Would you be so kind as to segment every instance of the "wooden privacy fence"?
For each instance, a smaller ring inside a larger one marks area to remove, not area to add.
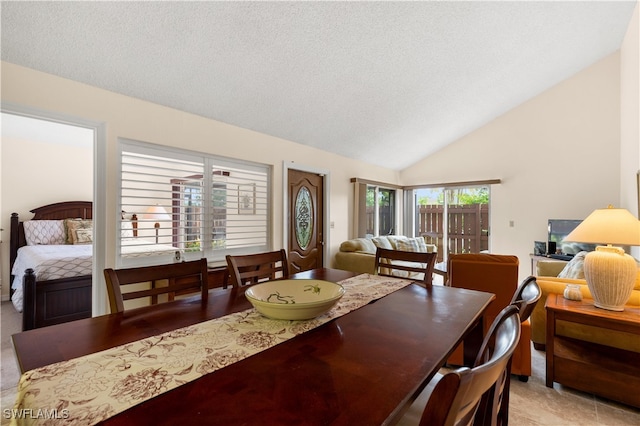
[[[378,210],[378,217],[379,225],[378,227],[380,235],[384,235],[393,234],[394,232],[393,223],[394,225],[394,219],[392,214],[392,210],[390,206],[380,206]],[[374,217],[375,209],[373,206],[367,206],[366,210],[367,214],[366,231],[367,234],[374,235],[375,223]]]
[[[478,253],[484,250],[488,250],[489,221],[487,204],[473,204],[469,205],[448,205],[448,215],[447,234],[448,240],[448,253]],[[444,237],[444,205],[420,205],[417,212],[417,225],[418,235],[423,236],[428,244],[435,244],[438,248],[438,262],[443,260],[444,249],[443,245]]]

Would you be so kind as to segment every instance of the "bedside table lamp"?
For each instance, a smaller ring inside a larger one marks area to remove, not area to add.
[[[614,311],[623,311],[634,287],[638,271],[638,266],[634,258],[624,252],[622,248],[611,245],[640,245],[640,222],[627,209],[617,209],[610,206],[605,209],[597,209],[586,218],[583,222],[564,238],[564,241],[578,242],[596,244],[608,244],[604,246],[597,246],[595,251],[590,252],[585,256],[584,267],[585,277],[596,307]]]
[[[172,220],[171,219],[165,208],[159,205],[155,205],[148,208],[144,214],[144,218],[147,219],[156,220],[156,223],[154,224],[155,232],[155,239],[157,245],[159,241],[159,234],[160,222],[164,222]]]

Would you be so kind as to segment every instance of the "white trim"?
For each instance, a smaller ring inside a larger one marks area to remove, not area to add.
[[[93,155],[94,171],[93,206],[92,210],[93,216],[94,235],[92,271],[92,315],[96,316],[108,313],[106,287],[102,272],[105,267],[106,244],[95,244],[95,241],[106,241],[106,162],[100,160],[106,158],[106,126],[104,122],[98,122],[68,115],[16,104],[9,102],[2,102],[0,108],[2,112],[26,117],[91,129],[94,133],[93,148]]]
[[[323,267],[329,266],[330,248],[330,218],[329,214],[330,210],[329,199],[330,177],[330,171],[326,169],[294,163],[293,161],[283,161],[283,175],[282,179],[283,185],[283,223],[282,227],[283,237],[283,248],[288,249],[288,234],[289,216],[288,209],[289,205],[288,188],[288,170],[296,170],[321,175],[323,178],[323,233],[324,237],[323,242]]]

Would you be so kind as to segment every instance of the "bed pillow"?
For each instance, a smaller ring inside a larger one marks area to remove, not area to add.
[[[121,238],[132,238],[134,237],[133,226],[132,222],[129,220],[123,219],[121,222]]]
[[[87,244],[92,242],[92,232],[89,233],[85,231],[80,232],[80,237],[78,234],[78,230],[92,230],[92,219],[65,219],[64,224],[66,231],[66,244]]]
[[[63,220],[32,220],[23,222],[25,237],[27,245],[61,245],[65,244],[65,230]]]

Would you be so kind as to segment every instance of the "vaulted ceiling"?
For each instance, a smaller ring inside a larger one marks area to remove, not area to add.
[[[407,2],[59,2],[2,2],[0,7],[2,60],[134,97],[386,167],[403,169],[619,49],[637,1],[566,2],[546,1],[483,2],[437,1]]]

